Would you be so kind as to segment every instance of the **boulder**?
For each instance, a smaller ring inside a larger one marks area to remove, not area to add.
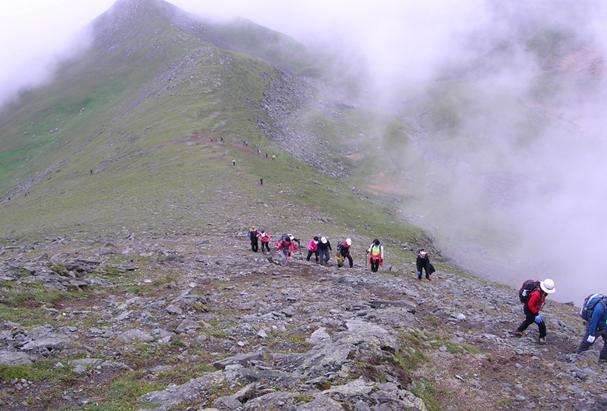
[[[256,398],[247,402],[244,406],[243,410],[248,411],[284,410],[294,408],[296,402],[295,398],[295,394],[288,392],[273,392]]]
[[[177,408],[180,404],[193,402],[201,398],[206,398],[215,387],[222,384],[226,381],[223,372],[217,371],[205,374],[198,378],[193,379],[181,385],[176,385],[172,384],[168,386],[163,390],[150,392],[140,397],[141,402],[152,404],[156,410],[167,410]]]
[[[312,333],[308,339],[308,342],[313,345],[317,345],[322,343],[326,343],[331,341],[331,338],[324,327],[320,327]]]
[[[28,365],[32,363],[32,360],[29,355],[23,352],[15,351],[4,350],[0,350],[0,365],[14,366],[15,365]]]
[[[22,346],[21,350],[45,356],[54,354],[70,346],[72,344],[68,338],[64,337],[54,336],[56,337],[45,337],[30,341]]]
[[[150,342],[154,340],[154,337],[150,334],[146,332],[139,329],[132,329],[123,332],[118,335],[118,339],[123,343],[142,342]]]
[[[323,394],[318,394],[311,402],[298,406],[296,410],[299,411],[316,411],[320,410],[327,411],[343,411],[344,409],[340,403]]]
[[[218,369],[224,369],[227,365],[238,364],[244,366],[248,365],[253,361],[259,361],[263,359],[264,354],[264,350],[262,349],[252,352],[235,355],[213,363],[213,366]]]

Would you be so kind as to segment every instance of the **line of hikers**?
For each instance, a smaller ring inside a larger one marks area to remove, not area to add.
[[[524,319],[519,326],[512,334],[517,337],[522,337],[529,326],[534,323],[538,325],[539,333],[538,344],[546,344],[547,327],[541,312],[548,296],[556,291],[555,282],[548,278],[542,281],[534,280],[528,280],[524,282],[519,290],[519,299],[523,306]],[[586,328],[584,336],[576,352],[581,353],[589,349],[599,336],[603,338],[603,345],[599,357],[599,362],[607,362],[607,296],[599,293],[587,296],[580,311],[580,315],[586,323]],[[309,240],[307,244],[307,262],[314,256],[316,262],[322,265],[327,265],[330,259],[331,244],[327,237],[318,235]],[[294,253],[301,249],[301,242],[291,234],[283,234],[275,245],[275,249],[280,253],[282,264],[287,265]],[[384,262],[384,248],[379,240],[375,239],[366,250],[368,263],[372,272],[377,272]],[[436,271],[430,261],[427,250],[421,249],[417,252],[416,265],[417,279],[421,280],[424,273],[427,280]],[[252,251],[258,252],[259,248],[258,242],[261,242],[262,252],[270,252],[269,244],[272,237],[264,230],[253,228],[249,231]],[[351,252],[352,240],[348,238],[338,243],[336,257],[338,267],[343,267],[346,259],[350,267],[354,267]]]
[[[325,236],[318,235],[309,240],[307,244],[307,253],[306,260],[310,261],[313,256],[317,263],[324,266],[328,265],[331,258],[331,253],[333,249],[329,239]],[[282,264],[288,264],[294,253],[302,248],[300,239],[296,238],[291,234],[283,234],[276,243],[274,248],[280,255]],[[377,272],[384,262],[384,248],[379,239],[375,239],[369,246],[366,251],[366,262],[371,268],[371,272]],[[268,232],[252,227],[248,234],[253,252],[259,252],[259,243],[261,243],[261,250],[263,253],[270,252],[270,246],[271,236]],[[335,256],[338,267],[343,267],[346,261],[351,269],[354,265],[354,260],[351,253],[352,240],[349,237],[338,243]],[[430,263],[426,251],[421,263],[418,261],[418,266],[425,268],[427,279],[434,270]],[[421,280],[421,273],[419,276]]]
[[[328,265],[332,249],[331,244],[327,237],[318,235],[309,240],[307,244],[307,252],[306,260],[310,261],[313,255],[316,262],[322,265]],[[283,234],[275,246],[276,251],[279,251],[282,257],[282,263],[287,264],[294,253],[302,248],[300,239],[296,238],[291,234]],[[366,251],[366,262],[370,267],[372,272],[377,272],[384,262],[384,248],[379,239],[375,239],[369,246]],[[251,249],[254,253],[259,251],[259,244],[261,241],[261,252],[270,252],[269,244],[271,240],[271,235],[265,231],[252,227],[248,233],[251,244]],[[421,280],[424,273],[427,280],[431,280],[431,276],[435,271],[435,267],[431,264],[428,253],[425,249],[419,249],[416,260],[416,270],[418,279]],[[340,241],[337,246],[336,259],[338,267],[344,267],[346,259],[350,268],[352,268],[354,263],[351,252],[352,240],[348,237],[344,241]]]
[[[548,295],[552,294],[556,291],[553,279],[546,279],[542,281],[532,280],[528,280],[524,282],[519,291],[519,298],[523,306],[523,310],[525,318],[518,328],[512,334],[517,337],[522,337],[524,332],[531,324],[537,323],[539,331],[538,343],[545,344],[547,332],[546,325],[541,312]],[[597,293],[587,296],[583,303],[579,314],[586,323],[586,330],[581,342],[577,349],[577,353],[581,353],[588,350],[593,344],[599,336],[603,338],[603,346],[600,352],[599,358],[599,362],[607,362],[607,296]]]

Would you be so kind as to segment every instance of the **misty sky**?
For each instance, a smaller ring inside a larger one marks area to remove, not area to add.
[[[318,44],[331,44],[335,47],[350,48],[365,55],[373,63],[379,79],[388,79],[398,76],[421,80],[429,78],[435,63],[441,59],[444,51],[452,48],[456,33],[476,24],[482,24],[487,15],[484,10],[484,2],[477,0],[447,1],[430,0],[421,5],[416,0],[376,0],[358,1],[336,0],[329,2],[321,0],[298,1],[294,0],[226,0],[219,2],[209,2],[205,0],[173,0],[172,3],[193,13],[222,18],[243,17],[292,36],[305,43]],[[88,22],[111,6],[114,0],[26,0],[3,2],[0,15],[0,63],[0,104],[22,87],[35,84],[47,78],[57,60],[86,44],[87,39],[83,29]]]

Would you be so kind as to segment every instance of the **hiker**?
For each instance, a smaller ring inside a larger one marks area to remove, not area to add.
[[[271,237],[266,231],[262,229],[258,237],[260,237],[259,238],[261,242],[261,252],[265,254],[266,250],[269,254],[270,250],[269,245],[271,238]]]
[[[426,279],[430,280],[430,275],[435,272],[435,268],[431,263],[427,251],[424,249],[420,249],[417,254],[416,263],[418,281],[422,279],[422,271],[425,271],[425,275]]]
[[[344,241],[339,243],[337,247],[337,253],[338,267],[343,267],[346,258],[348,261],[350,269],[353,267],[353,259],[350,252],[352,241],[349,237]]]
[[[546,326],[540,312],[545,302],[547,296],[555,292],[555,282],[551,279],[546,279],[542,281],[528,280],[524,282],[519,292],[519,298],[523,305],[523,309],[525,316],[524,320],[513,334],[517,337],[522,337],[525,330],[534,322],[538,325],[539,333],[538,343],[542,344],[546,344]]]
[[[260,185],[261,186],[263,186],[263,178],[261,178],[259,179]]]
[[[322,265],[328,265],[328,263],[330,259],[330,251],[332,251],[332,249],[331,245],[329,241],[326,237],[322,236],[319,241],[317,247],[321,266]]]
[[[383,265],[384,255],[384,249],[379,240],[375,239],[370,246],[367,251],[369,264],[370,264],[372,272],[376,272],[380,269],[378,268]]]
[[[297,243],[291,239],[288,235],[283,235],[280,241],[276,245],[276,250],[280,252],[282,257],[282,264],[287,265],[293,253],[298,250]]]
[[[249,237],[251,244],[251,248],[253,252],[258,252],[259,246],[258,240],[260,232],[254,227],[253,226],[249,232]]]
[[[301,240],[299,238],[295,238],[293,234],[285,234],[285,236],[288,236],[291,241],[296,243],[298,247],[298,249],[301,248]]]
[[[598,336],[601,336],[603,340],[603,346],[599,355],[599,362],[603,363],[607,362],[607,296],[600,294],[593,294],[586,298],[582,307],[580,314],[587,323],[586,332],[576,352],[581,353],[589,349],[594,343]]]
[[[319,241],[319,237],[314,235],[313,239],[309,240],[307,247],[308,253],[306,259],[308,261],[310,261],[312,254],[313,256],[314,254],[316,263],[320,262],[319,261],[318,246]]]

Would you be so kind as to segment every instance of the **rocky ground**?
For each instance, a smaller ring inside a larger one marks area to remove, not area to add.
[[[522,318],[515,291],[443,267],[431,282],[416,280],[411,263],[392,267],[376,275],[367,271],[359,258],[354,269],[316,266],[299,256],[286,268],[261,255],[249,252],[244,238],[237,234],[208,237],[176,236],[106,238],[91,240],[60,238],[32,244],[8,244],[1,251],[0,403],[3,409],[83,408],[94,409],[194,409],[246,410],[277,409],[320,410],[489,409],[530,408],[594,409],[607,407],[605,369],[598,364],[596,349],[580,356],[573,354],[582,329],[573,306],[549,302],[546,312],[549,326],[548,345],[536,345],[537,330],[531,328],[527,337],[516,339],[508,334]]]

